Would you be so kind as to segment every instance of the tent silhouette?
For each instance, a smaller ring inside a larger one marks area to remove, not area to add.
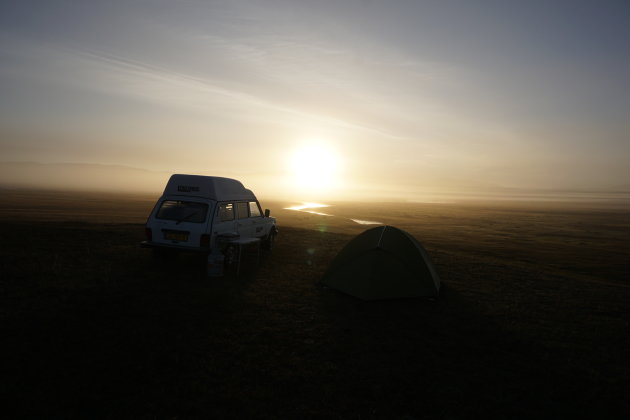
[[[354,238],[343,248],[333,260],[323,277],[321,283],[326,286],[365,300],[437,296],[440,288],[440,280],[427,253],[418,241],[409,233],[391,226],[379,226],[365,231]]]

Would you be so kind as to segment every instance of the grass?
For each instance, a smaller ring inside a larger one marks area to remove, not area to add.
[[[630,379],[628,303],[630,299],[628,233],[629,215],[620,211],[449,205],[339,205],[328,209],[335,215],[354,214],[357,219],[378,220],[409,230],[425,245],[443,281],[439,299],[363,302],[316,285],[333,256],[355,234],[365,229],[342,219],[284,211],[280,205],[271,206],[281,225],[276,249],[264,259],[254,277],[208,279],[200,274],[197,260],[184,256],[164,265],[155,262],[148,251],[137,246],[143,235],[142,221],[152,202],[123,197],[103,216],[96,197],[84,208],[71,196],[51,202],[39,212],[23,212],[37,194],[6,202],[0,215],[1,329],[3,338],[1,395],[6,412],[17,409],[20,417],[79,417],[348,418],[576,417],[625,418]]]

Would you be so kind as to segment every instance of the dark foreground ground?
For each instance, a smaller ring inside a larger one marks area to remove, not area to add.
[[[394,224],[413,233],[427,248],[444,283],[438,300],[402,300],[367,303],[318,287],[316,283],[334,254],[355,234],[365,229],[344,219],[291,212],[272,206],[281,230],[276,250],[265,258],[254,277],[210,279],[200,276],[196,260],[187,257],[160,264],[136,244],[143,239],[142,221],[151,207],[151,198],[116,197],[115,204],[95,195],[76,200],[67,195],[4,194],[0,216],[0,272],[1,394],[3,411],[20,417],[261,418],[628,418],[630,387],[630,215],[621,210],[471,205],[363,205],[329,208],[333,214]]]

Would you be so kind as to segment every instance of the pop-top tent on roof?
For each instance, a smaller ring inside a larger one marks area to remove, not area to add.
[[[438,295],[440,287],[440,280],[427,253],[418,241],[409,233],[391,226],[379,226],[365,231],[354,238],[343,248],[331,263],[322,280],[323,285],[365,300],[420,297],[433,297]]]
[[[241,182],[234,179],[221,177],[179,174],[174,174],[170,178],[165,188],[163,195],[179,195],[208,198],[220,201],[235,200],[248,200],[255,201],[256,197],[251,190],[245,188]]]

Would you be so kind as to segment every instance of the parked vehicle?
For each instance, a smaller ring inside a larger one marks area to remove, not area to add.
[[[245,188],[240,181],[228,178],[209,176],[174,174],[170,178],[161,197],[157,201],[146,223],[146,240],[141,243],[142,247],[153,248],[155,253],[160,254],[170,251],[179,251],[194,252],[207,255],[234,252],[230,245],[244,243],[260,245],[263,249],[272,249],[278,231],[275,218],[269,216],[269,209],[262,212],[260,204],[252,191]]]

